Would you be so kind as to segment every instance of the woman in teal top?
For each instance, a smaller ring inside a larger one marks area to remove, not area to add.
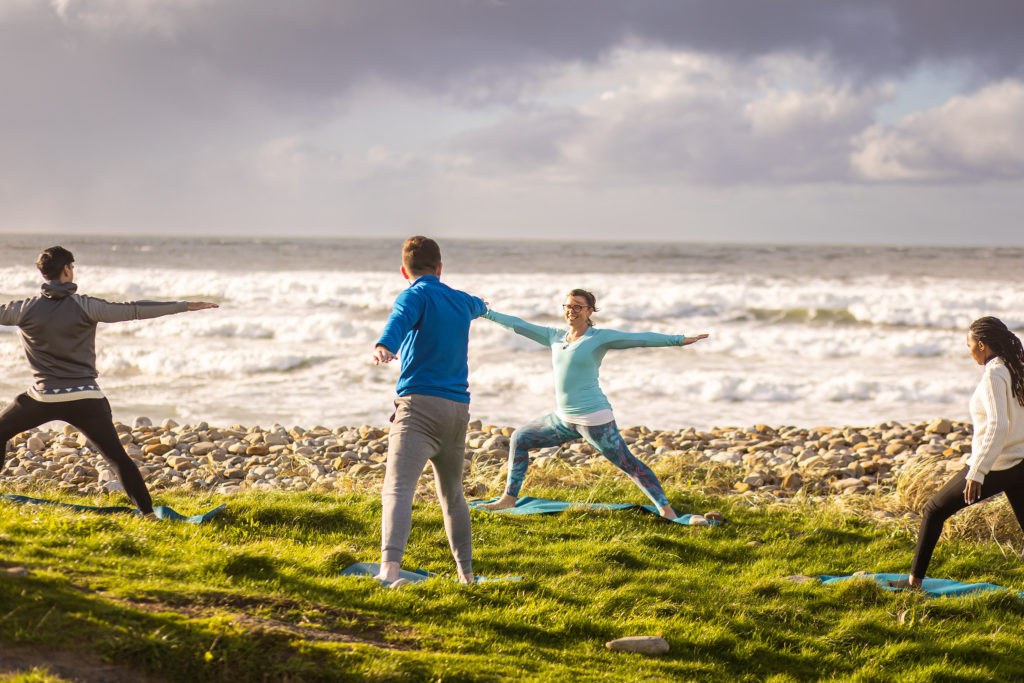
[[[515,317],[488,310],[483,316],[525,337],[551,348],[555,377],[556,411],[517,429],[511,437],[507,485],[502,499],[482,506],[488,509],[505,509],[515,505],[529,464],[529,451],[557,445],[582,438],[628,475],[654,503],[665,518],[674,519],[677,515],[669,503],[655,474],[631,453],[620,435],[609,402],[599,387],[599,368],[608,349],[666,346],[685,346],[705,338],[706,334],[690,337],[652,333],[633,333],[594,328],[590,315],[597,310],[595,296],[587,290],[574,289],[569,294],[563,308],[569,331],[532,324]]]

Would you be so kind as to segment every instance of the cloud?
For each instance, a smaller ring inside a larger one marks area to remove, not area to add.
[[[429,0],[3,0],[0,14],[0,221],[41,225],[133,230],[159,218],[162,231],[186,224],[196,231],[286,225],[289,235],[300,214],[321,225],[397,225],[441,214],[440,195],[467,207],[501,205],[511,226],[532,202],[571,221],[571,201],[599,205],[607,215],[619,212],[608,197],[660,192],[745,185],[772,190],[816,184],[927,182],[1015,178],[1020,170],[1013,89],[987,91],[994,84],[1024,82],[1024,4],[1000,0],[908,0],[881,2],[800,0],[707,2],[692,0]],[[879,106],[898,94],[901,81],[933,65],[964,75],[973,94],[889,126],[877,122]],[[372,93],[395,93],[387,116],[377,116],[383,97]]]
[[[803,60],[777,58],[741,63],[689,53],[620,51],[603,67],[616,74],[614,79],[591,73],[581,78],[589,82],[619,80],[619,86],[600,93],[574,107],[554,106],[512,115],[494,125],[460,136],[453,143],[453,154],[466,172],[534,174],[540,179],[580,182],[673,183],[683,182],[717,184],[747,183],[816,182],[848,178],[852,138],[871,124],[874,109],[890,95],[887,88],[830,85],[822,67]],[[789,85],[796,73],[805,83],[799,88]]]
[[[94,33],[136,37],[141,36],[173,39],[177,33],[188,25],[190,16],[195,16],[195,11],[213,0],[51,0],[51,6],[56,15],[66,27],[85,30]]]
[[[1005,80],[985,87],[969,95],[954,97],[941,106],[909,115],[896,126],[874,125],[857,138],[852,164],[859,177],[871,181],[975,181],[1017,179],[1024,177],[1024,83],[1017,80]]]
[[[709,2],[678,0],[563,0],[555,4],[547,0],[432,0],[428,3],[405,0],[120,0],[52,0],[50,6],[13,0],[18,10],[6,10],[6,24],[35,32],[45,46],[54,35],[75,40],[121,52],[124,59],[140,58],[161,69],[176,58],[253,87],[312,98],[342,96],[363,80],[378,78],[471,102],[508,101],[552,64],[598,63],[610,52],[629,43],[676,51],[700,52],[728,59],[746,60],[781,53],[826,57],[838,73],[870,81],[900,76],[925,61],[963,61],[990,78],[1020,75],[1024,57],[1024,6],[1005,0],[915,0],[867,4],[853,0],[801,0]]]

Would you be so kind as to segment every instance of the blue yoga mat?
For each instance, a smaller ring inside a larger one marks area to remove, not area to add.
[[[344,576],[361,576],[372,577],[376,576],[381,566],[377,563],[358,563],[350,566],[339,573]],[[438,577],[438,575],[422,569],[410,571],[402,569],[399,573],[400,577],[412,583],[420,582],[429,579]],[[490,578],[479,576],[475,576],[475,583],[489,583],[503,581],[517,581],[523,577],[512,577]]]
[[[502,510],[492,511],[484,511],[512,515],[549,514],[559,513],[572,508],[579,508],[601,510],[642,510],[664,519],[653,505],[643,505],[624,503],[589,503],[551,500],[529,497],[520,497],[514,507]],[[679,516],[674,520],[664,520],[681,525],[690,525],[690,520],[698,515],[685,514]],[[489,501],[473,501],[468,504],[475,509]],[[710,526],[718,526],[723,522],[716,520],[706,520]]]
[[[960,597],[983,592],[1009,590],[998,585],[987,583],[963,583],[951,580],[925,577],[923,581],[921,590],[926,594],[933,597]],[[883,589],[893,591],[901,591],[906,589],[892,588],[886,585],[887,580],[897,581],[908,578],[908,574],[899,574],[880,573],[876,574],[849,575],[841,576],[821,575],[817,576],[823,584],[832,584],[852,579],[872,579]],[[1018,592],[1019,597],[1024,598],[1024,592]]]
[[[79,505],[12,494],[2,494],[0,498],[12,502],[19,503],[53,505],[73,510],[103,514],[126,513],[140,514],[137,509],[126,506],[110,506],[106,507]],[[194,524],[199,524],[209,521],[227,507],[224,503],[200,515],[185,516],[166,506],[154,506],[154,514],[161,520],[184,522]]]

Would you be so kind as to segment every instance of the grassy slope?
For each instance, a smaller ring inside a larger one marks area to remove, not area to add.
[[[379,502],[372,495],[250,494],[229,498],[229,511],[215,523],[202,526],[151,523],[125,516],[106,517],[0,503],[0,560],[32,569],[29,578],[0,576],[0,641],[89,651],[141,671],[176,680],[291,680],[407,679],[482,680],[507,678],[641,680],[717,679],[746,680],[1007,680],[1024,678],[1024,658],[1020,657],[1024,603],[1008,593],[956,600],[929,600],[917,595],[887,593],[863,582],[827,588],[782,581],[788,574],[906,571],[915,534],[863,522],[826,509],[759,510],[678,490],[669,492],[680,510],[722,509],[731,523],[711,531],[679,527],[639,513],[570,513],[559,516],[512,518],[474,512],[475,568],[483,576],[524,575],[526,580],[465,588],[440,579],[397,591],[382,590],[370,581],[336,576],[349,563],[379,559]],[[943,541],[930,574],[1023,587],[1021,562],[992,542]],[[436,504],[417,505],[405,567],[423,567],[452,577],[454,570]],[[655,658],[606,651],[606,640],[636,634],[661,634],[672,645],[670,654]],[[637,492],[624,482],[607,481],[588,491],[530,490],[531,495],[636,501]],[[192,512],[218,501],[163,494],[159,502]]]

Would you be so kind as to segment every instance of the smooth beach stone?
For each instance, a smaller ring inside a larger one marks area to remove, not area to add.
[[[224,462],[227,460],[227,454],[223,451],[219,449],[216,449],[205,455],[205,458],[208,465],[212,467]]]
[[[289,445],[292,441],[287,435],[283,434],[272,433],[264,436],[264,444],[268,446],[268,447]]]
[[[133,426],[136,428],[143,427],[151,427],[153,423],[150,418],[143,416],[137,416],[133,422]]]
[[[174,449],[173,446],[163,443],[157,442],[159,443],[150,444],[143,447],[142,451],[148,455],[162,456]]]
[[[194,470],[196,466],[190,457],[180,456],[174,456],[167,459],[167,465],[177,471]]]
[[[923,443],[915,451],[915,455],[942,455],[946,449],[943,445],[931,443]]]
[[[211,451],[218,447],[214,443],[207,441],[201,441],[191,445],[189,450],[191,454],[199,456],[208,454]]]
[[[839,490],[844,490],[862,486],[865,484],[858,478],[850,477],[833,482],[833,487]]]
[[[662,638],[655,636],[628,636],[606,642],[606,648],[613,651],[633,652],[644,654],[663,654],[669,652],[670,648],[668,642]]]
[[[362,476],[372,471],[372,466],[366,463],[360,463],[350,467],[347,471],[350,476]]]
[[[26,446],[28,450],[35,452],[40,452],[46,448],[44,441],[40,437],[36,436],[31,436],[26,442]]]

